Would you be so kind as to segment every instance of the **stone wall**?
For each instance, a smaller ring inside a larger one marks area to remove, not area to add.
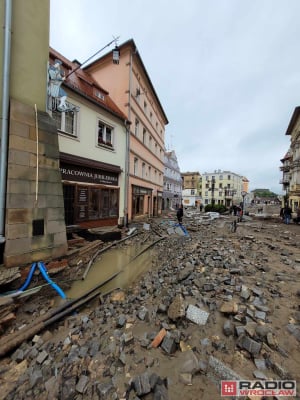
[[[57,258],[66,254],[67,248],[66,228],[64,218],[64,207],[62,186],[59,168],[59,150],[57,132],[54,122],[47,113],[38,111],[37,118],[33,107],[21,103],[15,100],[11,100],[10,108],[8,166],[6,208],[6,227],[5,234],[6,240],[4,252],[4,265],[8,267],[25,265],[34,261],[44,261]],[[38,158],[37,155],[37,135],[38,137]]]

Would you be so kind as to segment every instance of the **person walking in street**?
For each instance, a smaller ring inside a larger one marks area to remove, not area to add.
[[[292,214],[292,210],[288,205],[287,203],[284,209],[284,222],[285,224],[289,224],[291,220]]]
[[[177,219],[179,224],[183,223],[182,222],[183,214],[183,206],[182,203],[177,211]]]

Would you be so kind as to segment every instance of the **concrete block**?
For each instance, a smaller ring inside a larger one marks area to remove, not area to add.
[[[163,340],[161,344],[161,347],[166,353],[171,354],[175,353],[176,349],[176,344],[175,339],[170,336],[166,335]]]
[[[81,375],[78,382],[76,386],[76,391],[82,394],[83,394],[88,383],[89,379],[86,375]]]
[[[25,238],[29,237],[29,235],[31,228],[32,227],[27,224],[17,224],[11,225],[11,224],[6,226],[6,239],[14,239]]]
[[[243,336],[242,336],[238,339],[237,344],[240,348],[242,348],[248,351],[250,354],[255,355],[259,354],[260,350],[261,350],[262,344],[252,339],[245,335]]]
[[[209,358],[207,370],[207,375],[210,380],[219,388],[222,380],[244,380],[244,378],[239,375],[236,371],[234,371],[220,360],[212,356],[209,357]]]
[[[137,395],[140,396],[145,395],[151,392],[151,387],[148,373],[144,373],[135,377],[132,382],[133,384],[134,389]]]
[[[199,325],[205,325],[207,321],[209,314],[209,313],[195,306],[190,304],[187,309],[186,314],[186,318]]]

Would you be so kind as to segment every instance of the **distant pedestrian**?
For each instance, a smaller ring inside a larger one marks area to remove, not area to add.
[[[284,209],[284,222],[285,224],[289,224],[292,216],[292,210],[287,204]]]
[[[200,212],[202,212],[203,208],[203,204],[200,204]]]
[[[241,222],[242,221],[243,211],[241,207],[239,206],[237,206],[236,209],[236,214],[238,222]]]
[[[183,214],[183,205],[180,205],[179,209],[177,211],[177,219],[179,224],[183,223],[182,222]]]

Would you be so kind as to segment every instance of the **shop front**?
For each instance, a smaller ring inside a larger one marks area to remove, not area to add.
[[[120,198],[119,175],[121,171],[120,167],[61,153],[60,156],[60,170],[62,178],[64,199],[65,217],[66,226],[77,225],[83,228],[92,228],[96,227],[117,225],[119,221],[119,204]]]
[[[132,218],[134,218],[140,216],[147,215],[151,216],[152,214],[151,209],[152,189],[138,186],[132,185]]]

